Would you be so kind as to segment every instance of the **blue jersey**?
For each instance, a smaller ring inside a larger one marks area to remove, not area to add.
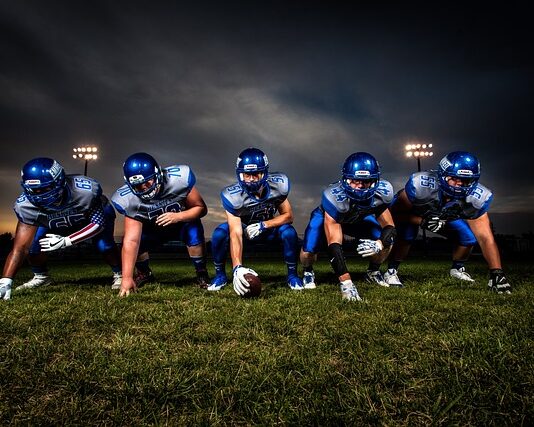
[[[65,183],[66,185],[65,202],[59,207],[51,209],[36,206],[29,202],[24,193],[15,201],[14,210],[18,219],[22,223],[34,226],[40,226],[55,231],[60,235],[62,230],[69,230],[82,228],[91,223],[93,223],[104,226],[104,208],[110,204],[108,200],[102,193],[101,185],[93,179],[82,175],[67,175]]]
[[[440,190],[437,171],[425,171],[412,174],[405,186],[405,191],[408,198],[411,202],[413,206],[412,212],[416,215],[422,217],[430,213],[438,214],[442,218],[450,221],[458,219],[476,219],[488,211],[493,197],[492,192],[487,188],[479,183],[474,188],[468,196],[464,199],[458,199],[444,200],[443,194]]]
[[[367,216],[372,215],[379,216],[388,208],[392,201],[394,196],[392,184],[385,180],[380,180],[375,193],[369,200],[363,202],[357,202],[348,197],[340,181],[330,185],[323,191],[321,209],[326,212],[337,222],[341,224],[353,224],[361,221]]]
[[[112,202],[118,212],[135,220],[145,223],[155,223],[157,217],[166,212],[179,212],[186,209],[185,202],[188,195],[195,184],[196,180],[195,176],[189,166],[185,165],[175,165],[163,169],[163,179],[161,188],[156,196],[149,201],[145,201],[133,194],[130,188],[126,184],[119,188],[112,196]]]
[[[247,194],[238,183],[232,185],[224,188],[221,193],[222,204],[225,210],[234,215],[240,217],[244,225],[248,225],[262,221],[272,219],[278,211],[278,207],[286,200],[290,189],[290,185],[288,177],[284,174],[275,172],[276,173],[269,173],[267,181],[267,196],[259,200]]]

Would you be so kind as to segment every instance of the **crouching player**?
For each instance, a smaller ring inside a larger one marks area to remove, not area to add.
[[[393,188],[388,181],[380,179],[379,164],[370,153],[358,152],[349,156],[343,164],[341,181],[332,184],[324,190],[321,205],[312,212],[309,223],[306,229],[300,258],[304,271],[303,282],[306,289],[316,288],[313,264],[317,258],[317,253],[326,242],[332,267],[339,280],[343,299],[362,300],[347,269],[342,248],[343,234],[360,238],[356,251],[363,257],[369,257],[370,261],[366,275],[366,281],[388,287],[380,271],[380,265],[387,257],[394,241],[396,233],[388,207],[393,198]]]
[[[125,216],[123,245],[122,250],[122,262],[123,278],[119,296],[124,296],[136,291],[141,284],[155,280],[149,265],[148,250],[155,245],[172,240],[184,241],[197,274],[197,285],[202,288],[207,288],[209,281],[206,266],[204,230],[200,218],[206,215],[207,209],[205,202],[195,186],[196,178],[188,165],[175,165],[162,169],[153,157],[146,153],[135,153],[127,158],[123,166],[124,177],[126,184],[119,188],[112,197],[112,201],[117,210]]]
[[[51,284],[52,280],[47,267],[47,253],[71,246],[90,239],[111,267],[113,272],[113,281],[112,288],[118,289],[121,284],[121,266],[119,253],[113,238],[115,211],[103,194],[100,184],[93,179],[82,175],[66,175],[62,166],[55,160],[48,158],[36,158],[26,163],[21,171],[23,193],[17,200],[14,207],[18,220],[13,248],[6,260],[0,285],[1,298],[10,299],[11,287],[14,277],[27,255],[34,277],[27,282],[19,286],[15,290],[34,288]]]
[[[269,164],[267,156],[258,148],[248,148],[238,155],[236,167],[237,182],[223,189],[221,193],[222,204],[226,212],[227,221],[216,228],[212,236],[212,249],[216,274],[208,290],[217,291],[223,288],[227,282],[225,267],[228,245],[229,243],[233,270],[233,284],[235,292],[243,296],[248,290],[248,284],[243,275],[249,273],[257,275],[253,270],[242,266],[243,243],[243,234],[253,243],[279,241],[283,242],[283,255],[287,268],[287,285],[293,290],[303,290],[302,281],[297,275],[298,243],[297,233],[292,225],[293,215],[290,203],[287,198],[290,186],[288,177],[282,173],[268,173]]]
[[[419,227],[445,236],[453,240],[455,244],[450,276],[459,280],[474,282],[464,267],[474,245],[478,242],[490,270],[489,289],[500,293],[510,293],[511,289],[502,269],[499,251],[491,230],[488,212],[493,196],[491,191],[478,182],[480,177],[480,163],[473,154],[461,151],[448,153],[440,162],[437,170],[426,171],[413,174],[398,195],[392,207],[392,213],[399,232],[399,237],[391,254],[385,278],[389,284],[401,284],[397,271],[401,262],[407,256],[412,242],[417,235]]]

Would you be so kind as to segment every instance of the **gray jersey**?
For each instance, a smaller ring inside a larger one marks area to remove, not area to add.
[[[276,172],[274,173],[269,173],[267,180],[268,188],[267,187],[268,195],[261,200],[255,198],[248,195],[238,183],[224,188],[221,193],[222,206],[230,213],[241,218],[243,224],[247,225],[272,219],[278,211],[278,207],[286,200],[290,187],[289,179],[285,174]]]
[[[422,217],[430,213],[438,214],[441,218],[449,220],[462,219],[475,219],[487,212],[493,198],[492,192],[482,184],[478,183],[468,196],[464,199],[455,199],[448,201],[443,200],[443,196],[439,184],[439,177],[437,171],[425,171],[412,174],[405,186],[405,191],[408,198],[411,202],[413,206],[413,213],[418,216]]]
[[[30,203],[23,193],[17,200],[14,206],[14,210],[20,222],[30,225],[46,227],[52,230],[73,229],[79,229],[91,223],[102,225],[104,224],[103,210],[109,203],[108,199],[102,194],[102,190],[100,184],[93,179],[82,175],[67,175],[65,180],[66,186],[66,190],[65,199],[68,201],[56,209],[38,207]]]
[[[148,201],[143,200],[134,194],[126,184],[119,188],[112,196],[112,202],[116,209],[122,214],[133,219],[146,223],[154,223],[157,217],[166,212],[179,212],[186,209],[185,202],[188,195],[195,184],[196,180],[195,176],[189,166],[185,165],[175,165],[163,169],[163,176],[162,187],[157,195],[152,199]]]
[[[387,180],[380,180],[375,193],[368,201],[361,202],[357,202],[348,197],[340,181],[330,185],[323,191],[321,208],[325,211],[335,220],[341,224],[352,224],[363,220],[366,216],[371,215],[380,216],[388,207],[391,203],[394,195],[392,186]]]

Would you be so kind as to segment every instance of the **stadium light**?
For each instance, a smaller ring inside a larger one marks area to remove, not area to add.
[[[72,158],[82,160],[84,161],[84,175],[87,176],[88,162],[91,161],[97,160],[98,156],[97,151],[98,153],[98,148],[95,146],[82,146],[73,148],[73,154]]]
[[[422,171],[421,170],[421,157],[430,157],[434,154],[432,150],[434,144],[418,143],[410,143],[405,146],[405,151],[406,157],[411,158],[416,158],[417,162],[418,172]]]

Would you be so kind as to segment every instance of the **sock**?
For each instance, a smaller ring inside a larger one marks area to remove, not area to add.
[[[204,256],[190,256],[191,260],[197,273],[204,273],[207,271],[206,264],[206,260]]]
[[[31,269],[34,274],[47,275],[48,275],[48,270],[46,266],[31,266]]]
[[[138,271],[144,274],[148,274],[150,271],[149,262],[148,258],[147,260],[136,262],[136,264],[135,265]]]
[[[465,261],[457,261],[453,260],[452,267],[450,268],[454,269],[458,269],[458,270],[463,267],[464,267],[465,263]]]
[[[398,270],[401,263],[401,261],[390,261],[388,264],[388,269]]]
[[[122,272],[121,265],[116,265],[118,266],[111,266],[111,268],[114,274],[115,273],[120,273]]]
[[[380,267],[381,264],[374,263],[370,262],[368,267],[368,271],[379,271]]]
[[[297,275],[297,264],[295,263],[286,263],[287,266],[288,276]]]
[[[226,275],[225,270],[225,263],[220,263],[214,262],[215,271],[216,275]]]
[[[304,266],[303,269],[304,272],[308,272],[312,273],[313,271],[313,266],[311,265],[309,266]]]

